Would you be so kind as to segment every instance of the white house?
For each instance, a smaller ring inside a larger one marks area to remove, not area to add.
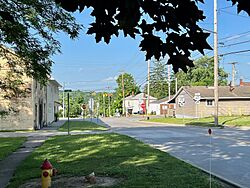
[[[59,87],[62,87],[56,80],[52,79],[48,81],[47,86],[47,97],[46,95],[47,101],[47,109],[46,107],[47,114],[47,118],[46,120],[47,124],[51,124],[54,120],[55,122],[55,114],[58,113],[60,104],[59,101]]]
[[[175,105],[174,103],[170,103],[171,100],[173,96],[169,96],[171,97],[166,97],[162,99],[154,101],[151,103],[150,104],[149,108],[151,113],[158,115],[172,115],[172,112],[174,108],[175,110]]]
[[[134,95],[129,96],[124,99],[125,105],[126,113],[132,114],[145,113],[145,108],[147,105],[148,101],[148,97],[145,93],[141,93],[134,96]],[[149,99],[150,103],[156,100],[158,100],[154,97],[150,96]],[[142,107],[145,106],[144,108]]]

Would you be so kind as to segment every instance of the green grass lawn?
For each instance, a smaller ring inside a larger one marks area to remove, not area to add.
[[[120,184],[112,187],[128,188],[126,187],[141,187],[145,188],[162,187],[188,187],[192,188],[197,187],[209,187],[209,176],[200,170],[186,163],[175,158],[164,152],[160,151],[129,137],[112,133],[107,134],[89,135],[65,136],[60,136],[52,137],[48,140],[40,147],[35,150],[17,169],[14,177],[11,181],[9,188],[15,188],[24,183],[24,182],[33,178],[39,178],[41,173],[40,166],[44,159],[48,158],[54,167],[57,168],[61,175],[72,176],[83,176],[93,172],[98,176],[105,176],[121,178],[124,179]],[[212,184],[213,188],[226,186],[217,180],[213,179]]]
[[[70,121],[69,125],[70,131],[90,131],[88,130],[95,131],[103,131],[108,130],[107,128],[99,125],[95,123],[87,121]],[[68,122],[65,122],[64,125],[59,128],[59,131],[67,132],[68,130]]]
[[[22,144],[26,139],[27,138],[22,137],[17,137],[15,138],[0,138],[0,160],[4,159],[7,156],[11,153],[17,150]]]
[[[195,119],[189,118],[172,118],[166,117],[168,118],[153,118],[146,121],[155,122],[165,123],[174,124],[181,124],[190,125],[207,126],[213,126],[214,120],[214,118],[213,117],[201,118],[197,119],[196,117]],[[219,117],[219,124],[221,125],[240,126],[250,126],[250,116],[221,116],[223,117]]]

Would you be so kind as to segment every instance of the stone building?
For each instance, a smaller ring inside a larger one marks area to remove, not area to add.
[[[52,79],[49,80],[46,85],[42,85],[35,80],[22,73],[25,71],[21,66],[17,66],[13,69],[9,63],[9,59],[18,58],[13,52],[7,49],[8,53],[8,59],[4,58],[0,58],[0,130],[25,130],[40,129],[44,126],[48,125],[55,120],[55,114],[58,110],[59,89],[60,85],[59,83]]]

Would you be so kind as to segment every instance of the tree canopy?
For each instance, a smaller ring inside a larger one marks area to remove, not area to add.
[[[154,61],[154,65],[151,71],[150,78],[150,95],[157,98],[157,99],[161,99],[167,96],[168,92],[168,83],[167,76],[166,71],[167,73],[166,67],[166,63],[162,61]],[[147,84],[146,83],[144,90],[146,94],[147,91]]]
[[[55,38],[54,34],[60,32],[66,32],[72,39],[77,36],[81,27],[70,13],[77,11],[83,12],[86,7],[92,9],[90,16],[94,17],[95,21],[91,23],[86,34],[95,34],[96,42],[100,42],[103,38],[107,44],[113,35],[118,36],[120,31],[123,31],[124,35],[134,38],[139,35],[141,38],[140,46],[142,51],[146,52],[146,59],[154,58],[158,59],[167,55],[169,56],[168,64],[172,64],[175,72],[181,69],[187,72],[187,66],[192,67],[193,63],[190,57],[191,52],[197,50],[203,54],[205,49],[212,49],[206,41],[209,34],[205,32],[198,26],[198,22],[205,19],[203,11],[198,8],[197,3],[204,3],[203,0],[125,0],[70,0],[0,0],[0,46],[5,45],[10,48],[20,57],[21,61],[14,60],[9,60],[10,67],[14,67],[18,64],[23,66],[27,74],[39,80],[47,78],[51,70],[52,61],[51,56],[60,50],[60,43]],[[246,0],[227,0],[238,6],[238,12],[245,11],[250,15],[250,1]],[[0,55],[3,56],[6,52],[5,48],[0,48]]]
[[[82,25],[77,24],[73,16],[55,3],[55,1],[47,0],[0,0],[0,56],[8,60],[9,67],[14,69],[18,66],[23,67],[26,74],[35,78],[40,81],[47,78],[51,71],[51,66],[53,62],[51,59],[52,55],[60,51],[60,43],[55,38],[55,33],[64,32],[68,34],[72,38],[76,38]],[[19,58],[11,59],[9,57],[10,50],[2,46],[10,48]],[[1,81],[0,83],[0,89],[1,87]]]
[[[203,56],[205,57],[203,57],[199,59],[194,62],[195,66],[187,71],[187,73],[185,73],[182,71],[178,72],[176,75],[178,82],[179,87],[184,86],[213,86],[214,84],[214,74],[213,57]],[[228,73],[225,72],[223,68],[219,68],[219,85],[226,85],[227,83]]]
[[[124,96],[126,97],[130,95],[135,94],[135,95],[139,93],[139,88],[136,84],[134,78],[131,74],[125,73],[123,74],[124,90]],[[122,78],[122,74],[120,74],[117,79],[116,81],[118,86],[118,88],[116,88],[116,92],[114,94],[114,99],[113,108],[115,109],[119,109],[121,113],[122,110],[123,94]]]
[[[161,57],[169,56],[168,64],[172,64],[174,72],[178,72],[179,68],[186,72],[188,67],[194,66],[190,56],[191,52],[196,50],[203,54],[204,54],[204,49],[212,49],[206,41],[209,34],[205,32],[198,26],[198,22],[204,20],[205,18],[203,11],[198,8],[197,4],[205,2],[202,0],[159,0],[155,1],[151,0],[101,0],[74,0],[70,1],[66,0],[56,0],[66,11],[73,12],[79,10],[81,13],[86,8],[92,8],[91,16],[95,18],[95,20],[88,29],[87,34],[95,34],[96,42],[100,42],[102,39],[108,44],[113,35],[118,36],[120,31],[123,31],[125,37],[128,36],[134,38],[138,35],[142,37],[140,45],[142,51],[146,52],[146,60],[150,59],[153,57],[157,59]],[[238,8],[238,12],[245,10],[250,16],[250,1],[244,0],[226,0],[232,2],[233,5],[237,4]]]

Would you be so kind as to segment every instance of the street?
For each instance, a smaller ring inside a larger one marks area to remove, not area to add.
[[[142,122],[137,118],[103,118],[102,121],[110,126],[112,131],[122,134],[128,135],[151,145],[156,148],[167,152],[176,157],[208,171],[209,171],[210,151],[210,139],[207,132],[207,128],[198,127],[172,126],[154,123]],[[212,161],[211,168],[213,174],[236,184],[242,187],[250,187],[250,130],[242,130],[230,128],[219,129],[214,127],[212,135]]]

